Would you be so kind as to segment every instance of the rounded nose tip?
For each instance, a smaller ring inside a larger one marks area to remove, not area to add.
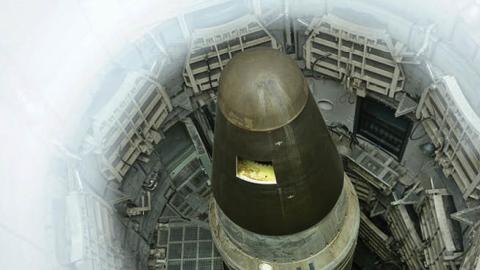
[[[290,58],[278,50],[266,48],[260,48],[236,54],[227,65],[221,74],[218,98],[218,104],[221,111],[229,122],[241,128],[254,131],[266,131],[278,128],[290,122],[304,109],[308,96],[308,90],[302,74],[296,63]]]

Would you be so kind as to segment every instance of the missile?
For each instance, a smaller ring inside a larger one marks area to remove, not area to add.
[[[209,221],[214,241],[225,262],[230,269],[244,270],[257,269],[287,269],[291,270],[314,269],[350,269],[359,226],[359,209],[357,197],[350,181],[344,172],[341,158],[331,138],[327,127],[300,69],[294,61],[280,51],[267,48],[259,48],[236,54],[222,71],[219,84],[214,142],[212,179],[213,197],[210,203]]]

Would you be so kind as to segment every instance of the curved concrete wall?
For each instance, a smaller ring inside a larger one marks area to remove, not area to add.
[[[169,78],[180,75],[183,64],[181,51],[187,49],[188,28],[183,19],[185,15],[199,7],[205,7],[226,1],[151,1],[147,0],[131,2],[111,0],[107,1],[12,1],[1,4],[0,15],[2,37],[0,41],[0,106],[2,153],[0,157],[1,186],[0,191],[2,220],[0,224],[0,269],[55,269],[62,267],[56,262],[50,239],[54,233],[52,201],[64,197],[66,189],[63,170],[58,172],[58,160],[76,160],[75,149],[83,138],[90,118],[85,113],[92,100],[96,99],[101,86],[100,81],[111,65],[135,69],[142,65],[132,61],[135,53],[129,54],[133,42],[153,26],[164,22],[165,29],[176,29],[164,33],[173,40],[165,42],[176,47],[171,60],[177,64]],[[480,109],[480,100],[477,87],[480,83],[480,62],[478,22],[478,1],[455,1],[451,0],[433,1],[387,1],[379,0],[337,1],[297,0],[289,3],[290,16],[317,16],[338,8],[347,8],[371,14],[386,25],[393,37],[408,45],[415,51],[419,50],[423,43],[426,27],[433,22],[437,25],[430,46],[424,57],[446,74],[455,76],[473,108]],[[282,10],[283,6],[263,5],[254,0],[241,2],[256,12],[262,7],[268,11],[269,6]],[[279,30],[285,25],[277,22],[269,27]]]

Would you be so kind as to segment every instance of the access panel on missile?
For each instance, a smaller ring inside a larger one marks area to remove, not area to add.
[[[359,226],[359,208],[357,198],[349,179],[345,176],[341,159],[331,138],[326,125],[300,70],[294,61],[278,50],[264,48],[247,51],[235,55],[221,73],[218,96],[213,161],[212,184],[214,195],[210,204],[210,223],[215,243],[225,262],[232,269],[296,269],[350,269]]]

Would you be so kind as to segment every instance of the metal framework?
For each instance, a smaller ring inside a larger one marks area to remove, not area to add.
[[[157,227],[155,248],[158,254],[156,261],[151,263],[159,266],[151,269],[161,269],[176,270],[224,270],[223,261],[213,242],[211,233],[208,227],[199,226],[193,223],[179,223],[175,224],[159,224]]]
[[[398,244],[398,252],[400,253],[402,261],[409,267],[407,268],[413,270],[420,269],[425,269],[423,263],[424,259],[423,252],[424,244],[415,226],[415,224],[407,210],[406,205],[398,204],[400,205],[391,206],[386,213],[386,219],[393,236]]]
[[[70,240],[69,260],[75,267],[75,269],[126,269],[124,251],[122,248],[119,235],[116,235],[115,219],[115,214],[112,208],[104,201],[100,198],[90,193],[80,192],[72,192],[65,198],[66,202],[67,230],[70,234]]]
[[[422,123],[428,135],[436,147],[436,159],[443,168],[445,175],[452,177],[463,194],[464,199],[480,200],[480,119],[468,102],[454,77],[450,76],[445,76],[424,91],[417,109],[416,116]]]
[[[357,95],[365,96],[367,91],[375,92],[390,97],[394,97],[396,93],[403,90],[405,80],[405,76],[401,66],[402,57],[395,53],[403,48],[403,44],[395,43],[385,30],[358,25],[331,14],[322,17],[314,18],[307,29],[308,37],[304,49],[304,57],[306,61],[306,68],[327,76],[343,80],[349,90],[355,91]]]
[[[448,195],[445,189],[431,189],[425,191],[426,196],[420,208],[420,226],[421,232],[425,245],[424,251],[425,259],[425,267],[434,270],[442,270],[459,269],[459,259],[463,253],[461,249],[461,245],[457,241],[462,238],[457,233],[453,226],[453,221],[449,217],[453,205],[449,205]]]
[[[204,29],[196,29],[192,34],[191,42],[184,73],[183,74],[186,86],[192,88],[195,94],[208,90],[212,90],[217,87],[221,71],[235,53],[256,47],[269,47],[277,49],[280,48],[275,39],[253,15],[247,15],[222,25]]]
[[[165,195],[168,200],[168,205],[182,217],[197,220],[202,220],[206,218],[206,214],[208,210],[208,198],[211,191],[208,185],[209,175],[211,166],[211,162],[197,131],[191,119],[187,118],[183,122],[188,133],[191,144],[188,148],[184,149],[171,163],[166,165],[166,169],[170,180],[170,186]],[[203,215],[203,219],[199,217]]]
[[[110,101],[94,116],[91,136],[93,139],[89,143],[93,145],[98,159],[101,166],[101,172],[107,180],[116,180],[121,182],[124,176],[135,160],[142,154],[150,154],[153,150],[153,146],[160,141],[162,137],[159,130],[172,108],[169,97],[163,87],[149,77],[140,73],[132,72],[127,75],[122,84]]]
[[[393,241],[393,238],[384,232],[377,226],[361,211],[360,220],[360,231],[359,235],[365,245],[371,250],[377,254],[381,260],[385,262],[392,261],[395,256],[390,247]]]
[[[376,191],[380,191],[384,195],[390,195],[398,183],[409,183],[412,181],[407,174],[407,170],[403,167],[390,156],[376,149],[368,147],[365,143],[365,149],[354,149],[350,155],[346,157],[346,161],[349,167],[352,171],[361,175]]]
[[[368,143],[362,143],[360,147],[355,147],[345,159],[347,172],[352,174],[353,183],[362,203],[364,213],[370,212],[370,217],[377,217],[385,220],[388,226],[389,232],[382,231],[366,214],[361,217],[360,237],[369,248],[383,260],[394,262],[400,259],[409,269],[424,269],[423,242],[420,236],[420,232],[415,225],[416,214],[414,210],[415,201],[406,200],[405,197],[409,197],[419,189],[418,185],[413,185],[407,169],[386,154],[373,148]],[[389,174],[392,170],[396,174]]]
[[[477,240],[480,239],[480,222],[474,225],[470,232],[469,237],[470,245],[468,249],[467,251],[466,249],[464,260],[460,269],[463,270],[480,270],[480,241]]]

